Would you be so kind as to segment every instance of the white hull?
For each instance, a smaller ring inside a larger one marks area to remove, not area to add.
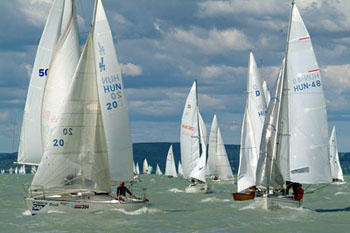
[[[210,191],[210,189],[206,183],[202,184],[193,184],[195,185],[190,184],[185,190],[186,193],[209,193]]]
[[[257,206],[261,207],[265,209],[272,209],[278,207],[285,207],[298,208],[302,206],[302,202],[283,196],[267,196],[269,197],[263,196],[265,197],[255,197],[255,199],[254,199],[257,205]]]
[[[82,198],[77,198],[73,200],[69,200],[69,197],[55,195],[44,199],[32,198],[25,198],[25,201],[28,208],[33,215],[40,213],[46,213],[50,211],[65,212],[84,212],[88,213],[116,209],[123,209],[126,211],[134,211],[145,206],[148,202],[148,200],[129,199],[125,201],[120,201],[115,199],[110,196],[106,195],[98,195]]]

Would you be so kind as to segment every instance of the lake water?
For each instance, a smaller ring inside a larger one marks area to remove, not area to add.
[[[231,198],[231,193],[236,190],[236,185],[230,184],[221,184],[210,182],[215,191],[211,194],[189,194],[182,192],[188,184],[186,180],[179,178],[168,178],[164,176],[148,175],[141,175],[143,181],[137,185],[148,187],[147,196],[151,202],[149,206],[134,212],[127,213],[114,210],[91,214],[53,213],[31,216],[24,203],[24,192],[22,184],[32,181],[32,175],[7,175],[0,175],[0,232],[270,232],[350,232],[350,184],[322,186],[311,186],[306,192],[320,188],[316,193],[305,194],[303,208],[282,208],[271,210],[266,210],[256,207],[254,201],[234,202]]]

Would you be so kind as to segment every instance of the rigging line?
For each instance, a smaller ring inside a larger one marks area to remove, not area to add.
[[[330,185],[328,184],[326,184],[314,190],[308,191],[310,192],[306,192],[303,194],[311,194],[324,188]],[[311,186],[310,184],[307,188]]]

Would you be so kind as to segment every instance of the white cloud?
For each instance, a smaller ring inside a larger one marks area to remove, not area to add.
[[[31,78],[32,70],[33,69],[32,65],[28,64],[25,64],[24,66],[27,72],[27,76],[29,80]]]
[[[137,76],[142,74],[142,68],[141,66],[130,63],[126,63],[128,64],[120,64],[121,68],[123,74],[127,76]]]
[[[338,93],[345,90],[349,90],[350,88],[350,64],[345,64],[343,65],[331,65],[324,68],[322,68],[322,73],[325,77],[325,82],[330,86],[334,87],[335,89]]]
[[[126,19],[123,15],[115,12],[112,13],[114,13],[112,17],[115,22],[120,25],[121,24],[127,25],[131,25],[132,23]]]
[[[19,6],[19,10],[25,15],[27,19],[26,20],[36,27],[42,27],[45,23],[50,10],[52,4],[52,0],[32,0],[28,2],[28,1],[17,0],[17,2]]]
[[[169,36],[177,40],[178,41],[186,43],[199,49],[205,53],[214,54],[218,53],[227,52],[227,50],[246,50],[253,47],[244,33],[238,30],[234,29],[218,30],[215,28],[208,31],[196,28],[188,31],[180,28],[176,28],[170,32]]]

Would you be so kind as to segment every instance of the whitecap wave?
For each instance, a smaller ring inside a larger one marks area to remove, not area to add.
[[[61,213],[65,213],[67,212],[56,210],[48,210],[49,215],[51,213],[58,213],[63,214]]]
[[[137,215],[148,214],[165,213],[165,212],[159,209],[144,207],[143,207],[139,209],[134,211],[127,211],[123,209],[112,209],[114,210],[122,213],[128,215]]]
[[[338,192],[333,195],[340,195],[349,194],[346,192]]]
[[[169,189],[170,192],[178,193],[179,192],[184,192],[184,190],[182,190],[175,188]]]
[[[251,203],[248,205],[238,209],[240,211],[252,209],[254,209],[260,206],[257,206],[258,203],[254,202],[252,203]]]
[[[203,199],[200,201],[203,203],[209,203],[224,202],[230,202],[230,199],[221,199],[214,197],[211,197]]]
[[[29,210],[27,210],[23,212],[22,215],[29,216],[33,215],[32,214]]]

